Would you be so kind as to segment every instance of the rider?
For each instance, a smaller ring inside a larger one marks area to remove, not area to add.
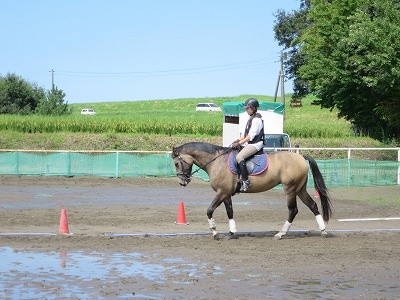
[[[254,98],[250,98],[245,101],[244,105],[247,113],[249,116],[245,129],[244,134],[241,134],[240,138],[233,143],[231,147],[236,148],[241,145],[245,145],[243,149],[238,153],[236,158],[238,165],[240,173],[241,179],[241,187],[240,191],[245,191],[249,188],[251,184],[248,178],[248,171],[246,165],[246,159],[253,155],[263,151],[264,130],[264,126],[261,114],[260,115],[257,111],[259,104],[258,100]]]

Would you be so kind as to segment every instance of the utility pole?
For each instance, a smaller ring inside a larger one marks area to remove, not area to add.
[[[276,86],[274,97],[274,102],[278,101],[277,100],[277,96],[280,82],[281,74],[281,72],[279,72]]]
[[[284,80],[284,75],[283,58],[283,50],[281,53],[280,63],[281,62],[280,76],[281,84],[281,101],[285,106],[285,97]]]
[[[53,68],[51,71],[48,71],[52,73],[52,90],[54,93],[55,88],[54,79],[54,72],[55,72]]]
[[[281,51],[280,60],[280,70],[278,76],[276,88],[274,96],[274,103],[275,101],[276,103],[279,86],[280,85],[281,87],[281,102],[284,103],[285,103],[285,98],[284,79],[284,75],[283,56],[283,51]]]
[[[281,101],[284,105],[284,118],[285,116],[285,98],[284,79],[284,74],[283,55],[283,51],[281,51],[280,60],[280,69],[277,82],[274,98],[274,102],[276,102],[278,93],[279,85],[281,86]]]

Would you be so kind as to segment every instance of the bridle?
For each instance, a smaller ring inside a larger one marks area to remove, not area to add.
[[[221,156],[233,150],[234,149],[230,148],[215,157],[211,160],[202,166],[203,167],[198,166],[197,170],[194,171],[189,173],[187,172],[182,168],[181,173],[177,173],[176,175],[187,184],[191,181],[191,177],[196,173],[202,169],[205,169],[205,167],[214,161]],[[183,163],[189,166],[189,171],[191,170],[192,164],[188,163],[179,153],[175,152],[174,153],[175,157],[182,163]]]
[[[192,175],[196,172],[191,172],[190,174],[186,172],[185,171],[183,167],[181,169],[181,173],[177,173],[176,175],[187,184],[191,181],[191,179]],[[191,169],[192,165],[190,164],[183,158],[181,156],[179,153],[176,153],[176,156],[181,163],[183,164],[183,163],[189,166],[189,172]],[[196,171],[197,172],[199,169]]]

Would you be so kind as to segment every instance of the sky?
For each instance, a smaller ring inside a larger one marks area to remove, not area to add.
[[[66,94],[65,100],[69,103],[89,103],[96,102],[218,97],[233,97],[246,94],[267,95],[274,96],[280,69],[280,53],[282,49],[274,38],[273,27],[276,19],[274,15],[279,8],[289,12],[299,8],[300,0],[96,0],[7,0],[2,2],[0,13],[0,42],[1,46],[0,73],[1,77],[11,72],[50,91],[53,83]],[[292,92],[292,82],[285,82],[285,92]]]

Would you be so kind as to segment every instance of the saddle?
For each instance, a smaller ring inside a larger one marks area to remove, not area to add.
[[[246,165],[248,172],[249,175],[255,176],[260,174],[267,170],[268,166],[268,158],[266,153],[262,153],[264,154],[250,156],[250,157],[246,159]],[[238,152],[237,150],[235,151],[231,151],[228,157],[227,163],[228,165],[229,170],[234,174],[238,174],[238,170],[236,158]]]

